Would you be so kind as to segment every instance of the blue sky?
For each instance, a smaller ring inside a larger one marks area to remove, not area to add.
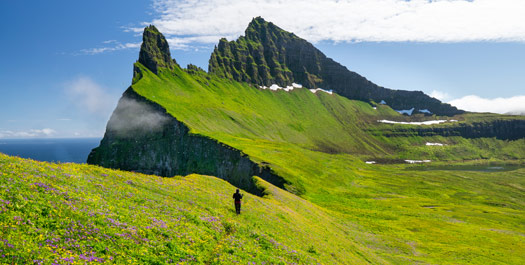
[[[525,10],[524,0],[479,0],[405,1],[395,0],[297,1],[219,1],[215,0],[195,1],[162,0],[148,1],[60,1],[0,1],[2,63],[0,69],[0,138],[57,137],[102,137],[108,119],[120,96],[130,84],[132,75],[132,64],[137,60],[142,28],[149,23],[155,24],[169,39],[173,57],[183,66],[191,62],[205,69],[213,47],[220,37],[234,39],[242,33],[252,17],[260,16],[312,42],[328,56],[379,85],[395,89],[419,90],[468,110],[499,112],[525,112],[525,19],[521,18]]]

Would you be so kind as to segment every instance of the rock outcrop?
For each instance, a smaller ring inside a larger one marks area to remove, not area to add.
[[[164,36],[158,30],[155,26],[151,25],[144,29],[143,36],[143,41],[141,45],[138,62],[150,69],[153,73],[158,74],[159,69],[164,68],[170,69],[176,64],[175,60],[171,58],[171,56],[168,43]]]
[[[293,83],[299,83],[308,88],[321,88],[333,91],[341,95],[351,99],[380,102],[384,100],[391,108],[400,110],[413,108],[420,109],[427,109],[438,115],[452,116],[464,112],[452,106],[429,96],[420,91],[393,90],[378,86],[365,78],[327,57],[310,43],[292,33],[284,31],[272,23],[258,17],[252,20],[245,32],[245,36],[241,36],[235,41],[220,40],[209,60],[209,72],[222,77],[244,82],[267,86],[274,84],[284,87]]]

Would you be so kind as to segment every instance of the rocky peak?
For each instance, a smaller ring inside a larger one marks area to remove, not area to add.
[[[394,90],[378,86],[357,73],[350,71],[344,66],[327,57],[319,50],[307,41],[293,34],[282,29],[260,17],[256,17],[249,23],[244,36],[239,37],[236,41],[229,41],[222,38],[209,59],[209,73],[215,74],[221,77],[254,84],[268,86],[275,84],[283,87],[296,83],[301,84],[307,88],[321,88],[333,91],[348,98],[372,102],[386,101],[391,108],[398,110],[402,110],[414,108],[427,110],[438,115],[454,115],[464,112],[452,106],[441,102],[419,91],[412,91]]]
[[[171,57],[168,43],[162,33],[160,33],[156,27],[151,25],[144,29],[143,36],[143,40],[140,51],[139,56],[138,62],[150,69],[153,73],[158,74],[160,68],[171,68],[177,63]]]

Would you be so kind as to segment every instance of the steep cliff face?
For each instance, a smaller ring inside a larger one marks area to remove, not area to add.
[[[252,161],[240,151],[209,138],[203,136],[190,134],[188,127],[167,113],[165,109],[137,94],[132,88],[128,88],[120,100],[107,125],[106,132],[100,146],[92,150],[86,163],[112,168],[170,177],[176,175],[185,175],[193,173],[216,176],[225,180],[238,187],[256,194],[261,193],[252,180],[252,176],[258,176],[279,187],[283,187],[284,183],[283,179],[275,174],[267,167],[260,166]]]
[[[293,81],[309,88],[316,88],[331,89],[339,94],[351,99],[380,102],[383,100],[394,109],[400,110],[413,108],[430,110],[433,114],[450,116],[464,112],[450,105],[428,96],[420,91],[393,90],[378,86],[357,73],[350,71],[345,67],[329,58],[307,41],[281,29],[272,23],[259,17],[252,20],[245,32],[245,36],[240,36],[238,40],[229,42],[225,39],[221,39],[211,56],[209,62],[209,72],[222,77],[255,84],[268,86],[275,84],[282,86],[291,85]]]
[[[426,126],[424,127],[418,126],[411,128],[396,128],[396,125],[380,130],[382,136],[393,136],[404,137],[413,135],[424,136],[459,136],[470,139],[475,138],[494,138],[502,140],[516,140],[525,138],[525,119],[510,119],[508,120],[495,120],[484,122],[462,123],[455,126],[446,126],[442,127],[438,126]]]

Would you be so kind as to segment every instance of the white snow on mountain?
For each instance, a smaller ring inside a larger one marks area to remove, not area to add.
[[[321,91],[329,94],[333,94],[332,90],[325,90],[321,88],[316,88],[318,89],[309,89],[312,93],[316,93],[317,91]]]
[[[394,124],[398,124],[417,125],[427,125],[438,124],[446,122],[457,122],[457,120],[434,120],[419,122],[404,122],[385,120],[378,120],[378,122],[383,123]]]
[[[394,110],[401,114],[406,114],[410,116],[411,116],[413,112],[415,109],[416,108],[412,108],[408,110]]]
[[[440,143],[436,143],[426,142],[426,146],[444,146],[444,144]]]
[[[428,163],[432,161],[430,160],[403,160],[406,162],[410,164],[421,163]]]

